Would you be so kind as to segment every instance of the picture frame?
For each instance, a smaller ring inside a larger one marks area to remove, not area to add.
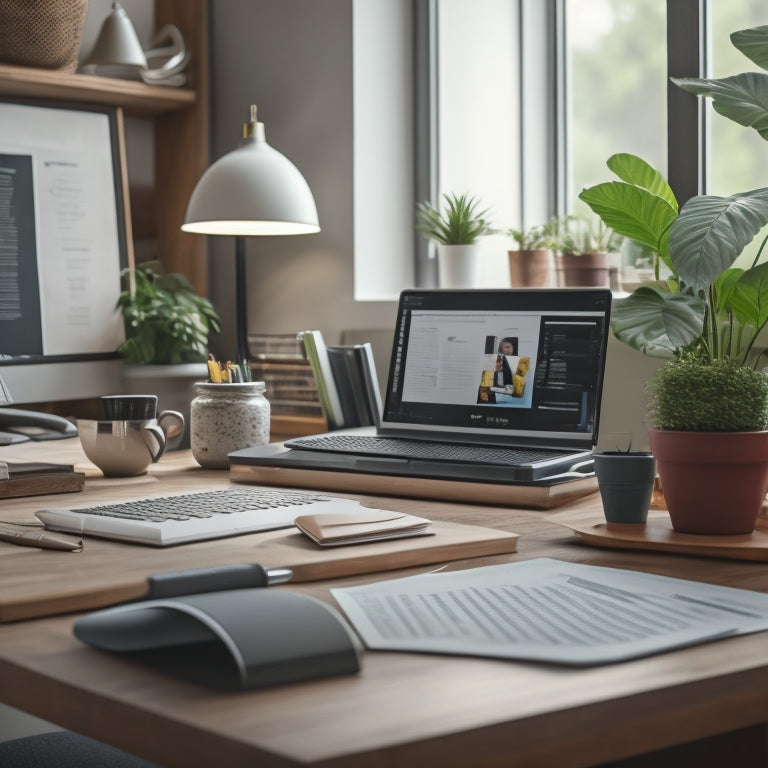
[[[116,357],[125,334],[117,302],[121,287],[120,272],[133,263],[123,119],[121,108],[8,98],[0,99],[0,253],[0,358],[3,364]]]

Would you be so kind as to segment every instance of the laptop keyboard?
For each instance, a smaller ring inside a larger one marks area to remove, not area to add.
[[[380,436],[342,435],[329,434],[291,439],[287,444],[292,448],[333,452],[354,453],[362,455],[379,456],[383,455],[395,457],[484,464],[494,464],[502,466],[523,465],[545,460],[550,460],[571,455],[572,451],[554,451],[550,450],[466,445],[445,442],[394,438]]]
[[[77,513],[104,517],[160,523],[172,520],[177,521],[210,518],[222,514],[228,515],[255,510],[265,510],[330,501],[329,497],[311,494],[256,488],[236,488],[142,499],[133,501],[76,509]]]

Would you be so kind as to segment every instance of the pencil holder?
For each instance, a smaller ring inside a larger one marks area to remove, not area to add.
[[[270,404],[264,396],[265,388],[264,382],[248,382],[244,383],[195,383],[196,395],[192,401],[190,415],[191,447],[194,458],[203,468],[218,469],[227,469],[229,465],[228,454],[233,451],[269,443],[270,432]]]

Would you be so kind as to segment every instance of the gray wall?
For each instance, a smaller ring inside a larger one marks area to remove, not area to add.
[[[352,0],[254,0],[216,0],[212,5],[212,161],[238,145],[242,123],[247,117],[249,103],[257,103],[269,143],[293,161],[306,177],[316,199],[322,230],[318,235],[282,238],[252,238],[248,245],[248,300],[249,328],[252,332],[291,333],[310,328],[321,330],[329,343],[338,343],[344,330],[356,330],[353,341],[371,340],[375,348],[380,377],[386,370],[396,307],[391,303],[353,301],[353,146],[354,138],[353,95]],[[626,442],[629,433],[636,449],[647,449],[644,384],[659,363],[610,340],[599,447],[612,448],[616,441]],[[217,353],[231,357],[234,334],[233,282],[234,243],[228,238],[211,238],[211,295],[226,324]],[[371,329],[385,329],[384,333],[367,333]]]
[[[239,142],[241,127],[251,103],[258,105],[260,121],[265,122],[267,141],[294,162],[306,178],[316,199],[322,231],[316,235],[279,238],[250,238],[247,251],[249,331],[288,334],[311,328],[321,330],[329,343],[338,343],[345,329],[392,329],[395,321],[394,303],[353,301],[353,193],[352,0],[261,0],[246,3],[239,0],[218,0],[212,5],[212,161],[234,148]],[[230,339],[222,338],[222,344],[233,344],[233,241],[228,238],[211,238],[211,295],[224,320]]]

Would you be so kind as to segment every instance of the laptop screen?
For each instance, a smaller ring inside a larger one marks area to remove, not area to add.
[[[449,432],[454,439],[465,433],[467,441],[590,448],[596,443],[611,301],[611,291],[596,289],[455,290],[405,291],[401,294],[381,430],[394,429],[424,432]]]

